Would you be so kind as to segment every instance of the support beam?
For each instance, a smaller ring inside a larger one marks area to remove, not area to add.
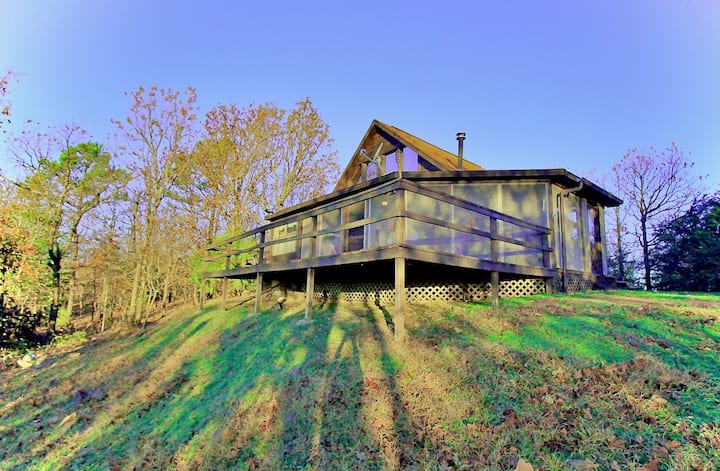
[[[492,303],[495,307],[499,305],[499,272],[495,271],[491,271],[491,295]]]
[[[314,292],[315,272],[315,268],[307,268],[306,291],[305,317],[306,322],[307,320],[308,322],[312,313],[312,304]]]
[[[403,149],[402,147],[398,147],[396,151],[396,158],[397,170],[399,174],[400,178],[401,177],[404,170],[404,154]]]
[[[260,311],[260,305],[262,290],[263,278],[263,274],[259,271],[256,276],[256,293],[255,297],[254,310],[253,314],[258,314]]]
[[[554,291],[554,287],[553,278],[544,278],[545,288],[545,293],[553,293]]]
[[[402,341],[405,331],[405,322],[404,322],[406,307],[406,289],[405,285],[406,277],[406,267],[405,258],[400,257],[395,259],[395,311],[393,316],[395,340],[398,341]]]
[[[222,289],[221,304],[220,308],[221,312],[226,310],[227,290],[228,281],[227,277],[223,277],[222,282]]]

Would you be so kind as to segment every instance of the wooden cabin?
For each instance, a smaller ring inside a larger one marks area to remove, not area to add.
[[[458,154],[451,153],[397,128],[378,121],[373,121],[332,193],[274,213],[268,217],[268,224],[209,246],[210,261],[224,261],[224,270],[205,272],[203,278],[223,278],[223,300],[228,278],[253,278],[257,280],[256,311],[259,307],[261,289],[272,281],[306,293],[306,316],[310,315],[313,301],[338,299],[394,306],[396,336],[402,336],[405,302],[440,299],[473,300],[540,293],[556,290],[573,291],[601,286],[612,280],[608,277],[604,209],[622,204],[621,200],[599,186],[564,169],[516,170],[486,170],[462,157],[463,133],[458,133]]]

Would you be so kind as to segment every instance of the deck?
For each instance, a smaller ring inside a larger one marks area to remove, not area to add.
[[[421,185],[396,174],[377,179],[373,185],[361,186],[336,198],[306,206],[297,211],[287,211],[273,222],[234,237],[223,240],[208,247],[207,270],[202,275],[203,280],[210,278],[223,280],[222,305],[224,309],[228,279],[256,279],[255,312],[259,311],[263,277],[305,272],[306,318],[311,314],[316,270],[325,267],[338,267],[394,260],[395,307],[394,318],[396,339],[403,338],[407,261],[415,261],[489,272],[494,302],[498,299],[500,273],[550,280],[556,274],[552,264],[551,229],[528,222]]]
[[[208,269],[202,278],[253,278],[260,273],[272,273],[365,263],[399,258],[500,273],[547,278],[555,275],[549,259],[552,249],[549,242],[550,229],[448,195],[396,176],[383,183],[335,201],[293,214],[208,247]]]

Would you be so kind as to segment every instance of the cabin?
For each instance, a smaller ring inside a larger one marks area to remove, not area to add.
[[[255,311],[259,311],[262,290],[274,284],[305,293],[307,319],[311,315],[313,302],[344,300],[394,307],[393,318],[396,338],[403,335],[406,303],[441,299],[474,301],[555,291],[573,292],[607,285],[614,280],[608,275],[604,209],[620,205],[622,200],[595,184],[564,169],[510,170],[487,170],[463,157],[464,133],[457,133],[458,153],[449,152],[391,125],[373,120],[332,193],[277,211],[267,217],[268,223],[238,236],[219,241],[208,247],[208,261],[223,269],[203,272],[203,279],[222,279],[224,307],[228,279],[256,279]]]

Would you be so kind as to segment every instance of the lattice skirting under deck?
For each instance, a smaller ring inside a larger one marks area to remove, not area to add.
[[[491,294],[491,287],[490,282],[471,283],[453,282],[429,282],[407,285],[406,294],[409,302],[424,302],[444,300],[451,301],[478,301],[489,298]],[[390,305],[394,303],[394,287],[392,283],[386,282],[348,283],[327,282],[316,283],[314,295],[316,299],[321,300],[325,299],[352,302],[364,302],[382,305]],[[545,280],[529,278],[523,279],[504,280],[500,282],[500,297],[506,298],[511,297],[526,296],[545,292]]]
[[[593,278],[589,278],[584,274],[576,272],[568,272],[567,288],[566,292],[571,294],[586,291],[592,290],[596,280]],[[553,281],[553,289],[558,292],[563,292],[562,273],[559,273]]]

